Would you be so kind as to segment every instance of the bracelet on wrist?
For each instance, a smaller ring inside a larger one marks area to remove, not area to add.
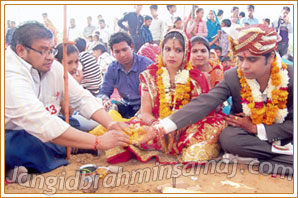
[[[152,126],[158,123],[160,121],[158,119],[154,118],[152,119],[148,122],[149,127],[150,126]]]
[[[99,142],[98,141],[98,136],[96,136],[95,140],[94,149],[96,152],[97,148]]]
[[[163,137],[166,133],[163,127],[158,125],[154,125],[153,127],[155,128],[155,135],[158,137]]]

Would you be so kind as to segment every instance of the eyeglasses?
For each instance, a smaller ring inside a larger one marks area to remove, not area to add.
[[[33,48],[29,46],[25,45],[24,44],[25,47],[34,51],[42,55],[42,56],[49,55],[50,54],[54,56],[57,55],[58,51],[56,48],[53,48],[48,50],[40,51]]]

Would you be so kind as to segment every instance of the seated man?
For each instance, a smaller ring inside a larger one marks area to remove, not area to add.
[[[139,74],[145,70],[147,66],[153,63],[151,60],[145,57],[138,55],[134,53],[134,46],[131,37],[127,33],[119,32],[112,35],[109,41],[109,45],[112,52],[117,61],[111,63],[105,76],[103,84],[100,90],[99,96],[104,100],[104,104],[107,109],[112,105],[110,98],[115,88],[117,88],[119,93],[122,98],[122,101],[115,103],[117,104],[119,113],[125,118],[129,118],[135,115],[135,113],[139,110],[141,101],[140,99],[139,86]]]
[[[91,93],[81,87],[74,79],[71,75],[68,75],[69,95],[69,105],[88,119],[92,119],[107,127],[111,131],[102,136],[97,137],[74,128],[57,116],[61,109],[60,102],[65,95],[64,88],[64,75],[63,68],[60,63],[54,60],[54,56],[57,51],[54,47],[54,40],[52,32],[39,22],[27,22],[16,29],[12,41],[11,47],[8,48],[5,54],[5,160],[5,164],[7,173],[17,166],[23,166],[32,171],[42,173],[50,171],[60,166],[68,164],[69,163],[65,160],[66,152],[65,146],[87,149],[96,149],[106,150],[121,145],[127,145],[130,138],[119,130],[126,130],[127,124],[114,122],[109,116],[103,108],[102,104],[97,101]]]
[[[262,24],[239,28],[238,33],[234,35],[231,44],[234,53],[239,59],[239,66],[232,68],[225,72],[224,79],[211,90],[207,94],[203,94],[194,99],[184,107],[169,117],[163,120],[153,128],[155,130],[150,130],[145,141],[149,140],[159,134],[163,134],[168,133],[194,123],[203,118],[230,96],[232,96],[233,102],[231,110],[231,115],[227,116],[226,120],[230,126],[224,129],[220,136],[220,144],[224,151],[230,153],[244,157],[258,158],[261,163],[267,162],[260,166],[260,172],[271,173],[293,174],[293,153],[290,148],[293,141],[293,67],[285,65],[276,51],[277,35],[275,30]]]

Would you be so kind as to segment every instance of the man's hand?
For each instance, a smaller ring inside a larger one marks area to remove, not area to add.
[[[103,101],[103,105],[106,110],[110,108],[112,105],[111,99],[106,99],[104,100]]]
[[[130,132],[130,126],[123,122],[118,122],[114,121],[112,122],[108,125],[107,130],[117,130],[122,131],[128,133]]]
[[[76,80],[80,85],[83,79],[83,74],[82,70],[78,70],[75,74],[72,75],[75,80]]]
[[[112,131],[109,131],[103,135],[101,136],[99,136],[98,146],[97,148],[101,150],[105,150],[113,148],[119,146],[128,146],[129,140],[129,136],[124,133],[120,131],[114,130],[110,130]]]
[[[225,119],[229,125],[236,127],[239,127],[250,133],[257,134],[257,126],[253,124],[250,118],[250,117],[244,115],[244,113],[237,113],[239,114],[232,115],[228,115]]]

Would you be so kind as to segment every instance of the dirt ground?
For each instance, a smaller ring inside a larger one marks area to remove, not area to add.
[[[236,165],[221,163],[213,164],[213,171],[211,166],[206,171],[206,166],[194,166],[187,169],[181,165],[180,168],[158,164],[153,159],[146,163],[141,163],[134,159],[124,163],[115,164],[121,168],[122,172],[118,170],[118,174],[114,173],[110,173],[103,179],[96,180],[98,184],[98,188],[94,190],[92,187],[86,190],[92,183],[81,183],[81,187],[77,184],[80,178],[76,172],[81,165],[92,163],[98,166],[111,166],[106,161],[104,156],[93,156],[89,154],[81,154],[77,155],[72,155],[68,166],[61,167],[49,173],[38,175],[32,175],[28,182],[21,184],[12,183],[5,186],[5,193],[37,193],[46,194],[61,193],[74,194],[81,193],[89,193],[93,191],[98,194],[109,193],[161,193],[161,186],[172,186],[173,180],[166,178],[169,171],[176,178],[176,187],[186,189],[193,193],[193,190],[205,193],[288,193],[293,193],[293,180],[287,177],[283,178],[280,176],[265,175],[256,173],[255,169],[250,170],[247,165],[241,164]],[[144,173],[142,178],[139,174],[133,174],[137,171],[148,171],[148,176]],[[45,182],[40,182],[42,176]],[[120,182],[120,173],[123,179]]]

